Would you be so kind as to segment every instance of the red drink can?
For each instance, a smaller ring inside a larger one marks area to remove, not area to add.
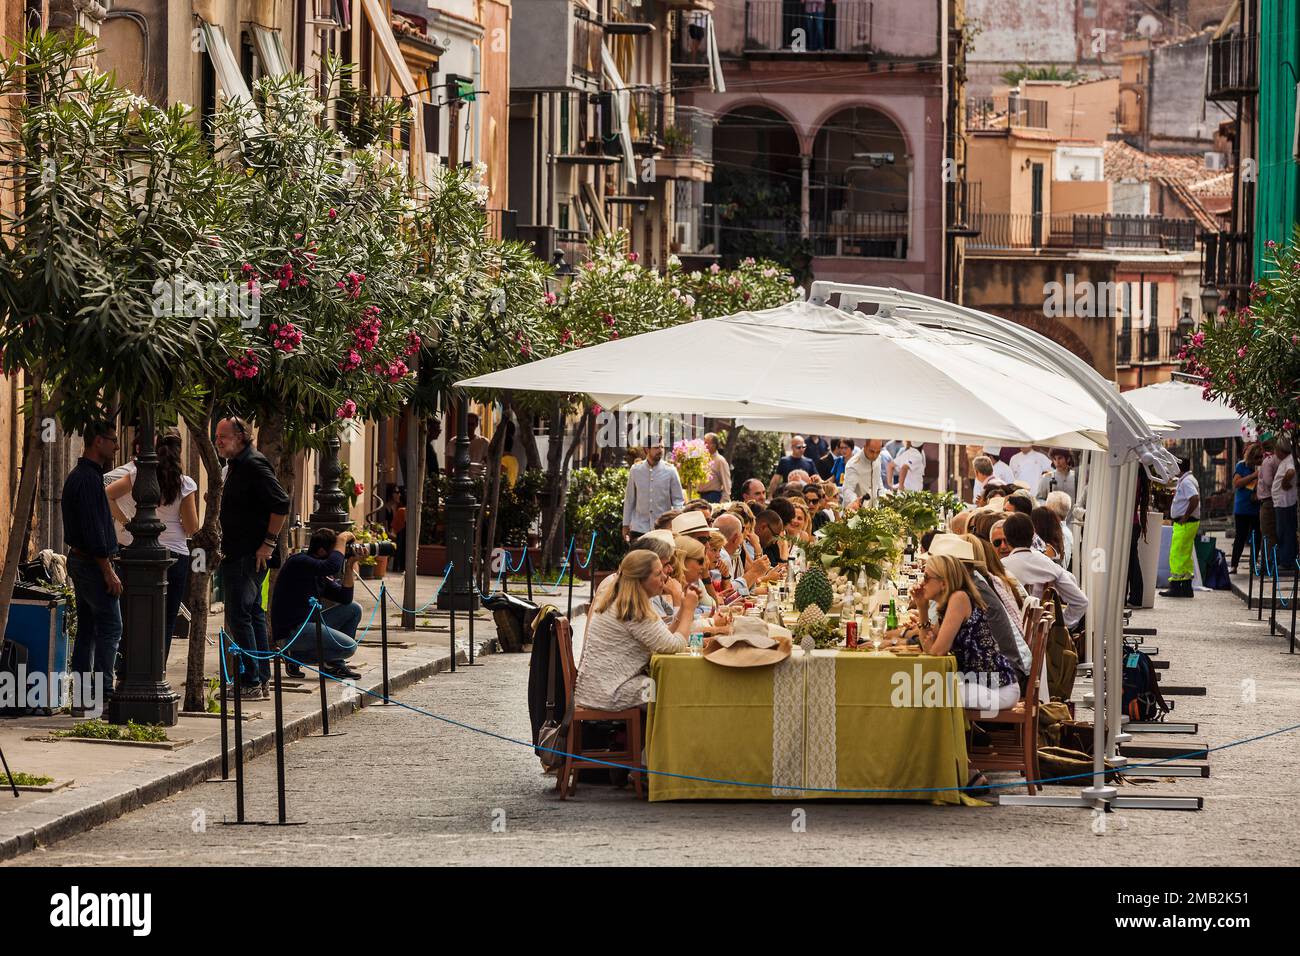
[[[856,648],[858,645],[858,625],[856,621],[850,621],[845,624],[846,636],[846,646],[849,648]]]

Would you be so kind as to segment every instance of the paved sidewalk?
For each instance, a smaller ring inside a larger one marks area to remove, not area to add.
[[[399,708],[366,708],[343,722],[343,738],[304,738],[287,749],[289,818],[307,824],[283,829],[220,826],[235,813],[232,787],[213,784],[188,791],[14,861],[15,865],[591,865],[822,865],[840,863],[867,865],[1293,865],[1300,856],[1300,828],[1295,827],[1294,790],[1300,767],[1300,730],[1211,753],[1209,779],[1138,778],[1123,785],[1126,793],[1203,795],[1206,808],[1198,813],[1126,810],[1110,816],[1102,832],[1088,810],[1039,807],[963,808],[867,801],[641,803],[625,791],[585,784],[573,801],[558,801],[532,750]],[[1227,592],[1208,592],[1188,601],[1158,599],[1155,609],[1135,612],[1133,625],[1159,628],[1160,658],[1170,662],[1166,683],[1205,685],[1207,697],[1180,697],[1172,718],[1200,722],[1196,739],[1218,746],[1300,722],[1300,661],[1282,653],[1283,643],[1247,616],[1243,604]],[[528,738],[527,655],[494,654],[478,667],[420,682],[396,696],[405,702],[492,733]],[[262,759],[250,767],[247,798],[250,820],[274,818],[275,761]],[[803,829],[795,829],[795,810],[806,812]]]
[[[29,739],[73,726],[78,721],[65,713],[48,717],[32,716],[0,720],[0,743],[12,771],[54,778],[54,792],[22,792],[16,800],[9,789],[0,790],[0,860],[75,834],[220,774],[220,720],[215,717],[183,716],[167,737],[181,743],[173,749],[134,745]],[[402,593],[401,575],[389,575],[389,684],[395,691],[450,667],[450,616],[431,607],[419,615],[415,632],[402,631],[396,596]],[[368,581],[369,591],[358,582],[354,595],[364,610],[358,635],[363,644],[350,662],[361,674],[358,687],[378,694],[382,689],[380,622],[375,607],[378,581]],[[313,671],[305,681],[284,681],[283,703],[286,739],[296,739],[319,730],[321,722],[319,687]],[[244,749],[248,758],[273,749],[275,701],[244,701]],[[327,696],[331,722],[377,699],[327,679]],[[188,642],[175,641],[166,671],[173,689],[183,697]],[[495,627],[488,612],[479,610],[475,620],[476,655],[495,650]],[[221,615],[210,618],[206,676],[216,679],[219,666],[216,641]],[[441,577],[419,577],[416,608],[431,603],[441,584]],[[464,663],[468,652],[468,618],[462,613],[457,616],[457,658]],[[232,779],[234,738],[233,705],[231,701],[230,738]]]

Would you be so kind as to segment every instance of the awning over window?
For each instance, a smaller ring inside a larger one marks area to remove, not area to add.
[[[387,13],[381,0],[362,0],[363,11],[377,40],[384,59],[395,77],[404,97],[410,98],[409,104],[412,108],[411,125],[410,173],[413,177],[421,182],[425,181],[425,151],[421,147],[425,141],[423,130],[423,112],[417,99],[418,87],[401,53]]]
[[[258,57],[266,74],[273,77],[286,76],[290,71],[288,60],[279,31],[253,23],[251,27]]]
[[[603,69],[612,91],[610,99],[614,109],[622,147],[624,172],[627,182],[635,184],[638,180],[628,119],[630,107],[630,95],[607,46],[603,42],[600,49]]]
[[[240,69],[238,60],[234,54],[221,27],[200,19],[200,29],[205,49],[213,65],[218,84],[228,100],[237,103],[252,105],[253,101],[251,92]],[[249,125],[259,132],[262,128],[261,117],[254,108],[247,113]]]
[[[706,13],[706,39],[711,91],[718,93],[726,93],[726,88],[718,48],[713,17],[711,13]]]

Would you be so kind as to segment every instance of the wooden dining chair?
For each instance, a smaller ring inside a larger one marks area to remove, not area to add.
[[[967,709],[965,714],[968,721],[975,722],[990,735],[990,743],[986,746],[968,748],[971,763],[983,771],[1015,771],[1024,775],[1030,796],[1037,792],[1038,766],[1037,756],[1039,707],[1038,686],[1043,665],[1050,620],[1050,615],[1042,613],[1030,634],[1031,668],[1022,699],[1009,709],[1001,711],[991,717],[981,716],[981,711]]]
[[[565,749],[567,753],[556,784],[560,799],[564,800],[577,789],[577,775],[580,770],[589,768],[610,769],[609,764],[617,764],[635,768],[641,766],[642,728],[642,712],[639,706],[617,711],[604,711],[579,707],[574,704],[574,691],[576,683],[576,667],[573,653],[572,628],[568,618],[558,617],[555,623],[555,639],[561,656],[562,674],[571,715]],[[625,723],[628,746],[622,749],[585,748],[582,741],[582,729],[584,722],[611,721]],[[643,773],[633,770],[631,774],[635,794],[640,799],[643,795]]]

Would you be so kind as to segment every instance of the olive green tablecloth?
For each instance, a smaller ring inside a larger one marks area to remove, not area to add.
[[[965,784],[967,770],[963,712],[954,700],[938,698],[938,684],[957,672],[953,657],[909,657],[828,650],[806,655],[797,648],[790,659],[771,667],[731,668],[688,656],[654,656],[651,666],[655,694],[648,713],[646,758],[648,769],[682,775],[649,774],[650,800],[864,798],[911,799],[950,804],[981,804],[955,789]]]

